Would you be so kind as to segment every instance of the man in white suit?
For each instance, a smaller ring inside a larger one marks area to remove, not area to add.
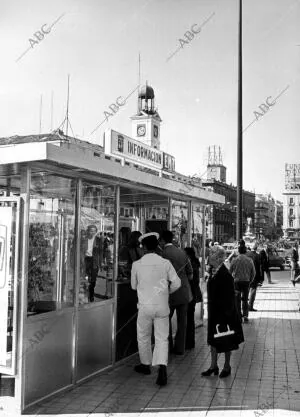
[[[161,257],[154,252],[157,250],[159,234],[155,233],[147,233],[139,238],[144,250],[144,256],[137,261],[133,262],[131,274],[131,285],[133,290],[137,290],[138,296],[137,334],[139,354],[141,363],[135,366],[135,371],[146,375],[151,373],[150,365],[154,366],[159,364],[159,371],[156,383],[161,386],[167,384],[168,343],[169,329],[169,294],[177,290],[181,285],[180,279],[170,261]],[[154,329],[155,345],[152,357],[151,338],[153,324]]]

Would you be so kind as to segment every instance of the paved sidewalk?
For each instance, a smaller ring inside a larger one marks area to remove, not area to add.
[[[42,403],[30,411],[30,415],[44,416],[51,415],[80,417],[85,416],[128,416],[184,416],[232,417],[239,416],[300,416],[300,326],[298,306],[298,293],[288,280],[288,272],[275,272],[271,274],[276,284],[266,285],[259,289],[255,306],[260,311],[251,313],[249,323],[243,325],[246,342],[232,356],[232,375],[222,380],[215,376],[203,378],[200,373],[209,367],[209,349],[206,343],[206,326],[196,330],[196,349],[188,352],[183,356],[171,356],[168,369],[169,381],[168,386],[159,388],[155,383],[157,370],[149,376],[141,376],[132,370],[138,359],[131,359],[125,364],[111,371],[104,373],[60,396]],[[222,354],[218,366],[222,368],[224,358]]]

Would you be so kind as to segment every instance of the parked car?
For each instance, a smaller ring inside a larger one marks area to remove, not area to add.
[[[288,268],[291,268],[291,250],[281,248],[277,250],[278,255],[284,258],[284,266]]]
[[[269,253],[269,266],[270,268],[275,267],[277,267],[284,271],[285,268],[285,259],[282,255],[281,257],[277,251],[278,250],[272,249]]]

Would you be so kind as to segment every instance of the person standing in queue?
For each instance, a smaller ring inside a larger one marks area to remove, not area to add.
[[[169,293],[172,293],[180,288],[181,282],[175,270],[170,262],[155,253],[158,245],[159,233],[148,233],[141,236],[139,240],[143,247],[144,253],[143,257],[132,264],[131,277],[131,286],[133,290],[137,290],[138,300],[137,335],[140,363],[134,367],[136,372],[148,375],[151,373],[150,365],[154,366],[159,365],[158,376],[156,382],[159,386],[167,385],[168,342],[169,328]],[[153,325],[155,342],[153,356],[151,343],[152,329]]]
[[[85,265],[85,271],[88,282],[89,302],[94,302],[94,290],[96,285],[96,281],[101,262],[100,261],[101,244],[100,240],[98,236],[96,236],[97,232],[97,227],[94,225],[89,225],[87,228],[87,232],[81,244],[83,249]]]
[[[236,304],[234,284],[233,278],[224,263],[226,256],[225,250],[220,246],[213,246],[210,250],[209,261],[207,290],[208,300],[207,309],[208,313],[207,330],[207,342],[210,347],[211,353],[211,360],[210,367],[200,374],[205,377],[219,374],[218,361],[218,355],[223,352],[225,356],[224,366],[219,376],[221,378],[228,377],[231,373],[231,364],[230,366],[231,351],[238,349],[240,344],[244,341],[243,329],[239,317]]]
[[[262,268],[260,256],[257,252],[258,245],[259,244],[255,243],[250,251],[248,251],[246,255],[253,261],[255,268],[256,273],[254,278],[253,279],[250,283],[249,300],[249,311],[253,312],[257,311],[254,307],[254,303],[255,301],[257,288],[261,282],[262,278]]]
[[[193,277],[193,271],[191,263],[184,251],[172,244],[173,238],[173,232],[166,230],[161,233],[160,242],[163,248],[163,252],[162,256],[171,262],[181,281],[181,286],[179,290],[170,295],[169,301],[170,307],[170,327],[169,344],[170,352],[179,355],[183,355],[185,351],[186,339],[187,315],[188,305],[193,299],[189,281],[192,281]],[[176,309],[177,323],[177,330],[174,344],[173,340],[171,320]]]
[[[191,302],[188,304],[187,319],[186,338],[185,349],[189,350],[195,348],[195,309],[196,303],[202,302],[203,300],[202,294],[200,288],[200,270],[199,272],[200,264],[199,260],[196,254],[194,248],[190,247],[184,248],[184,250],[189,258],[192,266],[193,272],[193,279],[190,283],[193,298]]]

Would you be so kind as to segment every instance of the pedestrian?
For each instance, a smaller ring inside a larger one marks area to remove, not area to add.
[[[202,302],[203,299],[200,288],[200,263],[193,248],[188,247],[184,249],[191,263],[193,272],[193,280],[189,281],[193,298],[188,305],[187,318],[186,338],[185,347],[187,350],[195,348],[195,308],[196,304]]]
[[[266,273],[268,282],[268,284],[273,284],[272,280],[271,279],[271,275],[269,267],[269,248],[267,251],[267,245],[263,246],[260,252],[262,267],[262,282],[264,279],[264,273]]]
[[[179,290],[170,295],[169,301],[170,307],[170,324],[169,347],[171,352],[178,355],[183,355],[185,351],[187,319],[188,304],[193,298],[189,281],[192,281],[193,277],[193,270],[189,259],[185,252],[172,244],[173,238],[173,233],[168,230],[164,230],[161,235],[160,242],[163,249],[162,256],[170,261],[172,264],[181,281],[181,286]],[[175,343],[173,343],[172,325],[171,320],[176,309],[177,325],[177,329],[175,337]]]
[[[148,233],[141,236],[139,240],[143,247],[144,253],[143,257],[132,264],[131,277],[131,286],[133,290],[137,290],[138,300],[137,335],[140,363],[134,367],[135,371],[146,375],[151,374],[151,370],[150,365],[154,366],[158,365],[159,369],[156,383],[162,386],[167,384],[168,345],[169,327],[169,295],[180,288],[181,282],[175,270],[170,262],[155,253],[158,245],[158,239],[159,235],[156,233]],[[154,327],[154,336],[155,342],[153,356],[152,351],[151,338],[153,325]]]
[[[195,255],[198,259],[200,258],[201,254],[201,245],[198,239],[197,234],[196,236],[193,232],[192,237],[192,248],[194,249]]]
[[[255,269],[255,275],[254,279],[250,282],[249,301],[249,311],[253,311],[253,312],[257,311],[254,307],[254,303],[255,301],[257,288],[260,284],[262,279],[262,268],[260,255],[257,252],[258,244],[256,243],[255,242],[251,250],[247,252],[247,256],[253,261]]]
[[[293,245],[291,256],[291,281],[294,286],[295,286],[295,284],[300,278],[299,273],[300,275],[299,264],[298,265],[299,260],[298,243],[295,241]],[[296,278],[299,277],[298,279]]]
[[[129,238],[128,244],[121,247],[119,251],[119,272],[120,276],[126,277],[130,277],[132,265],[134,261],[138,260],[143,256],[142,250],[140,247],[139,239],[142,234],[140,231],[132,231]]]
[[[247,251],[245,243],[240,242],[238,249],[239,255],[232,262],[229,269],[234,279],[235,289],[237,293],[237,297],[238,309],[240,313],[241,311],[240,317],[245,321],[243,322],[248,322],[248,304],[249,288],[250,282],[254,279],[255,275],[255,267],[253,261],[246,254]],[[241,310],[241,302],[242,304],[242,313]]]
[[[225,353],[225,361],[223,369],[218,377],[223,378],[231,375],[231,364],[230,366],[231,351],[238,349],[240,344],[244,341],[243,332],[237,309],[235,296],[234,281],[232,276],[226,267],[224,263],[226,256],[225,250],[220,246],[215,246],[211,248],[209,257],[210,273],[207,285],[208,307],[207,342],[210,346],[211,354],[211,363],[208,370],[202,372],[202,376],[219,375],[218,361],[218,354]]]

